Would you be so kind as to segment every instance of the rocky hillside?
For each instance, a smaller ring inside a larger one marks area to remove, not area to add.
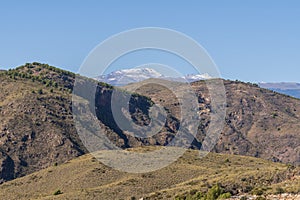
[[[4,72],[0,74],[0,80],[1,84],[0,91],[0,149],[1,153],[0,160],[0,180],[5,181],[31,173],[54,164],[63,162],[80,155],[86,152],[77,136],[76,131],[73,125],[73,120],[71,108],[71,96],[70,91],[74,74],[45,65],[36,64],[28,64],[22,67]]]
[[[296,99],[265,89],[263,89],[254,84],[245,83],[237,81],[228,81],[224,81],[227,101],[226,110],[225,126],[221,134],[219,142],[214,148],[214,152],[254,156],[275,161],[279,161],[287,163],[300,163],[300,135],[299,137],[300,125],[299,121],[300,113],[300,101]],[[180,105],[178,101],[167,88],[153,84],[153,79],[145,82],[125,86],[125,89],[138,88],[135,92],[149,97],[156,103],[161,104],[177,117],[180,110]],[[201,120],[199,127],[197,137],[194,144],[201,144],[205,136],[210,124],[210,116],[212,112],[210,95],[204,81],[199,81],[191,84],[192,89],[197,93]],[[177,83],[177,89],[181,85]],[[139,87],[139,84],[144,86]]]
[[[76,131],[73,118],[72,96],[75,74],[44,64],[30,63],[15,69],[1,72],[0,77],[0,178],[2,182],[22,176],[58,163],[64,162],[87,152]],[[227,97],[227,107],[226,124],[219,141],[213,151],[218,152],[253,156],[276,161],[281,161],[287,163],[300,163],[300,143],[298,131],[300,131],[300,101],[253,85],[240,82],[224,81]],[[149,138],[138,138],[131,136],[116,124],[111,111],[111,103],[112,93],[117,90],[111,86],[88,79],[82,78],[83,82],[78,82],[84,87],[90,84],[96,85],[96,92],[92,103],[84,103],[74,107],[85,116],[85,109],[95,110],[95,116],[86,116],[98,119],[97,123],[106,130],[105,134],[117,147],[126,148],[148,145],[166,145],[175,137],[180,125],[180,105],[172,93],[164,88],[157,85],[148,84],[138,89],[134,95],[117,88],[118,98],[125,98],[131,96],[129,106],[129,116],[123,112],[124,108],[117,108],[126,121],[129,117],[137,124],[144,126],[150,123],[148,110],[155,103],[162,105],[167,112],[166,122],[159,133]],[[210,98],[204,81],[192,83],[192,87],[198,96],[198,101],[201,119],[197,136],[190,148],[199,149],[210,123],[211,107]],[[89,88],[82,90],[88,92]],[[85,95],[78,93],[79,97]]]
[[[12,70],[4,71],[0,73],[0,140],[0,183],[40,170],[47,167],[61,163],[88,152],[78,135],[75,127],[72,113],[72,91],[75,78],[75,74],[45,64],[35,63],[30,63]],[[133,137],[124,134],[117,126],[114,121],[110,108],[110,101],[112,92],[114,88],[106,84],[95,82],[94,80],[83,78],[85,86],[91,83],[97,85],[96,102],[97,111],[96,115],[99,125],[105,128],[107,136],[117,147],[126,148],[133,146],[139,146],[143,143]],[[132,115],[135,121],[143,124],[147,122],[146,110],[151,105],[151,101],[147,98],[136,94],[131,102]],[[88,107],[87,109],[95,110],[95,108]],[[123,92],[119,91],[122,97]]]

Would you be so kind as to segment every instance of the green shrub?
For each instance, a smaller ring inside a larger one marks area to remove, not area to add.
[[[278,117],[278,114],[277,113],[273,113],[272,116],[274,118]]]
[[[195,199],[200,199],[204,197],[204,195],[200,192],[198,192],[194,195]]]
[[[283,194],[285,192],[283,188],[279,187],[278,186],[275,190],[275,194]]]
[[[208,191],[208,192],[206,196],[206,200],[214,200],[218,199],[219,196],[224,193],[223,189],[218,185],[217,185],[213,187]]]
[[[38,92],[38,94],[43,94],[43,90],[41,89],[39,89]]]
[[[49,80],[48,80],[45,82],[46,86],[47,87],[48,87],[52,85],[52,82]]]
[[[264,197],[258,197],[254,200],[266,200],[266,198]]]
[[[254,195],[259,195],[259,196],[264,194],[264,192],[262,188],[254,188],[251,193]]]
[[[58,190],[54,192],[53,195],[57,195],[64,194],[60,191],[62,190]]]
[[[227,199],[231,197],[231,194],[229,193],[225,193],[221,194],[218,198],[219,199]]]
[[[184,200],[184,197],[177,195],[176,197],[175,195],[175,200]]]
[[[175,200],[208,200],[227,199],[231,197],[231,195],[228,191],[226,194],[224,190],[220,185],[216,185],[214,186],[208,190],[208,191],[205,195],[201,192],[200,191],[192,190],[187,194],[177,195],[175,198]]]

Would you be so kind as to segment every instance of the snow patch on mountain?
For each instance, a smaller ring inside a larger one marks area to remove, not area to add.
[[[199,74],[195,75],[193,74],[189,74],[184,77],[188,82],[192,82],[196,81],[201,80],[211,79],[212,77],[207,73],[203,74]]]

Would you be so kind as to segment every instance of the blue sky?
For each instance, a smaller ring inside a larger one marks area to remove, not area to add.
[[[0,12],[0,68],[12,68],[28,62],[36,61],[46,63],[76,72],[90,51],[101,42],[110,36],[129,29],[144,27],[160,27],[173,29],[188,35],[194,39],[205,48],[218,66],[222,77],[229,79],[256,82],[264,81],[268,82],[291,81],[300,82],[300,1],[252,0],[236,1],[232,0],[220,1],[211,0],[203,1],[161,1],[155,0],[149,1],[135,0],[119,1],[75,1],[34,1],[30,0],[24,1],[1,1]],[[131,61],[119,62],[120,67],[130,67]],[[191,72],[183,67],[177,69],[183,73]]]

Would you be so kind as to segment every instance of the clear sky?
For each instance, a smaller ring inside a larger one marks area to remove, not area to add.
[[[126,30],[141,27],[160,27],[173,29],[188,35],[194,39],[206,49],[218,66],[222,77],[229,79],[256,82],[264,81],[268,82],[291,81],[300,82],[300,1],[294,0],[281,1],[277,0],[228,0],[224,1],[209,0],[205,1],[197,0],[193,1],[159,0],[146,1],[142,0],[96,1],[87,0],[35,1],[31,0],[21,1],[7,0],[0,3],[0,68],[12,68],[28,62],[36,61],[46,63],[76,72],[90,51],[102,41],[110,36]]]

